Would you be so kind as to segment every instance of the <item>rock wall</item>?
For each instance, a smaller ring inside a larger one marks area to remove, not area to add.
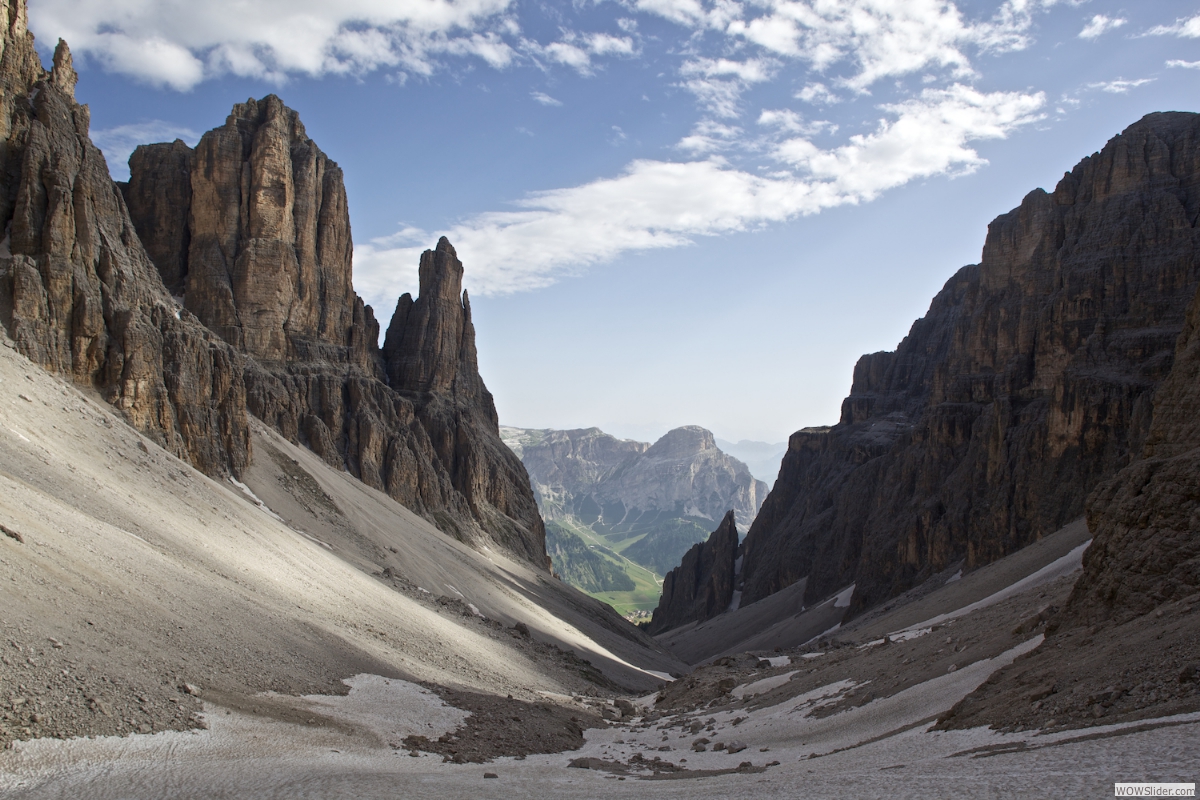
[[[733,598],[738,542],[734,511],[730,510],[706,542],[696,544],[685,554],[680,565],[664,577],[663,592],[648,629],[649,634],[654,635],[692,621],[706,621],[727,610]]]
[[[855,367],[853,386],[837,426],[794,433],[777,482],[745,540],[745,605],[806,577],[810,603],[856,582],[853,610],[861,610],[907,589],[960,558],[972,569],[1029,544],[1082,514],[1088,492],[1129,464],[1150,440],[1154,392],[1171,369],[1177,337],[1200,278],[1196,222],[1200,206],[1200,115],[1161,112],[1144,117],[1064,176],[1052,194],[1036,189],[1014,210],[991,223],[980,264],[962,268],[946,285],[895,352],[865,355]]]
[[[1200,293],[1196,294],[1178,342],[1172,371],[1155,395],[1153,420],[1142,457],[1099,486],[1087,501],[1087,519],[1094,538],[1084,557],[1084,571],[1073,592],[1064,616],[1086,624],[1119,623],[1150,611],[1167,602],[1194,595],[1200,588]]]
[[[75,102],[76,75],[66,43],[59,41],[51,71],[44,71],[28,31],[25,0],[7,0],[0,5],[0,222],[9,230],[0,252],[0,317],[21,353],[41,366],[102,393],[138,430],[209,474],[240,473],[251,457],[242,357],[173,302],[139,240],[122,197],[112,181],[102,154],[89,140],[89,109]]]
[[[421,257],[419,298],[401,297],[382,351],[378,346],[380,325],[352,287],[352,237],[342,172],[306,134],[297,114],[274,95],[236,105],[223,126],[204,134],[194,151],[181,142],[140,146],[130,159],[131,180],[122,187],[136,227],[165,282],[182,295],[184,307],[245,357],[243,377],[249,411],[325,459],[422,514],[459,539],[479,543],[491,541],[544,568],[546,562],[543,525],[523,466],[500,441],[494,403],[479,374],[469,301],[462,287],[463,267],[446,239]]]

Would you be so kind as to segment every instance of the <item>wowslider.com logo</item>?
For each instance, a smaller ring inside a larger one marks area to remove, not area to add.
[[[1137,783],[1130,782],[1126,783],[1115,783],[1115,797],[1149,798],[1182,797],[1196,797],[1195,783],[1149,783],[1145,782]]]

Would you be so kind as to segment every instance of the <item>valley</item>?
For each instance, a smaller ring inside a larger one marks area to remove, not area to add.
[[[2,0],[0,13],[0,389],[0,796],[46,798],[738,797],[1108,796],[1117,781],[1189,782],[1200,770],[1200,113],[1150,112],[990,225],[979,262],[955,271],[896,348],[860,357],[837,424],[796,430],[785,445],[719,442],[707,428],[681,424],[650,443],[619,438],[601,430],[504,427],[482,374],[466,264],[447,235],[412,253],[418,289],[400,293],[385,326],[356,290],[346,177],[278,95],[234,103],[226,120],[194,140],[137,146],[127,181],[115,182],[93,138],[70,48],[60,39],[47,69],[29,32],[27,0]]]
[[[719,450],[710,431],[692,425],[670,431],[654,444],[617,439],[595,428],[569,431],[525,429],[501,426],[501,436],[527,467],[541,514],[547,522],[547,541],[555,572],[570,584],[613,606],[619,613],[633,620],[646,620],[660,599],[662,579],[694,544],[705,541],[727,508],[736,509],[743,530],[750,525],[767,492],[766,484],[752,476],[745,464]]]

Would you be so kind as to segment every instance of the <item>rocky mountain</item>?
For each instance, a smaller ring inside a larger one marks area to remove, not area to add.
[[[671,430],[653,444],[618,439],[595,428],[565,431],[504,428],[501,434],[526,465],[544,517],[590,539],[592,544],[605,548],[661,576],[674,567],[693,544],[706,540],[713,525],[733,508],[742,520],[752,520],[766,494],[766,484],[753,478],[745,464],[718,450],[711,432],[694,425]]]
[[[1154,394],[1173,366],[1175,344],[1200,278],[1195,222],[1200,211],[1200,116],[1184,113],[1149,114],[1066,174],[1051,194],[1038,189],[990,225],[981,263],[965,267],[952,277],[895,352],[874,353],[860,359],[837,426],[793,433],[779,477],[744,542],[743,604],[752,603],[807,577],[805,597],[810,604],[854,583],[853,613],[905,591],[960,559],[968,571],[1024,547],[1081,515],[1088,494],[1139,456],[1150,437]]]
[[[10,226],[0,267],[0,316],[21,353],[45,368],[99,391],[138,429],[207,473],[240,475],[252,459],[248,415],[256,416],[369,485],[383,490],[463,541],[494,542],[541,566],[545,563],[543,526],[522,465],[500,441],[494,405],[478,374],[469,302],[461,288],[462,266],[447,240],[422,256],[420,297],[402,296],[381,351],[373,313],[352,290],[350,221],[341,172],[307,136],[296,114],[274,96],[237,105],[224,125],[204,135],[194,152],[181,142],[139,148],[131,159],[131,181],[119,187],[111,181],[103,156],[88,139],[89,111],[73,99],[77,78],[66,43],[59,43],[50,72],[43,70],[26,27],[25,5],[15,0],[0,7],[5,34],[0,55],[0,218]]]
[[[243,356],[189,314],[180,313],[147,256],[101,154],[89,138],[90,111],[74,99],[77,77],[66,42],[58,42],[50,72],[43,69],[28,29],[25,3],[16,0],[0,3],[0,142],[0,222],[8,231],[0,251],[0,318],[22,354],[46,369],[100,392],[140,432],[210,474],[241,474],[251,457]]]
[[[653,635],[692,621],[706,621],[725,611],[733,600],[739,542],[735,520],[735,512],[729,511],[718,527],[706,541],[696,544],[685,553],[679,565],[665,575],[660,603],[654,612],[648,631]]]
[[[1172,370],[1154,394],[1153,418],[1140,458],[1098,486],[1087,499],[1087,525],[1095,538],[1083,557],[1083,570],[1061,610],[1046,607],[1033,622],[1041,622],[1046,640],[1026,657],[996,674],[941,717],[940,728],[968,728],[984,724],[1011,729],[1029,729],[1191,712],[1200,706],[1200,619],[1193,610],[1200,596],[1200,291],[1196,293],[1176,345]]]
[[[465,541],[494,541],[536,563],[544,561],[544,530],[521,465],[500,442],[494,402],[479,376],[469,300],[462,288],[463,267],[447,239],[421,257],[419,297],[401,296],[380,350],[378,322],[352,287],[352,238],[342,172],[307,135],[298,115],[274,95],[236,105],[223,126],[204,134],[194,151],[181,142],[138,147],[130,159],[130,181],[122,187],[136,228],[166,283],[182,300],[183,307],[247,358],[244,375],[248,411],[327,460],[435,521],[444,530]]]

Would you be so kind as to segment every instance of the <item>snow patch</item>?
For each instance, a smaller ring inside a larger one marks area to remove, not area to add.
[[[853,584],[841,592],[835,597],[834,608],[849,608],[852,596],[857,584]]]
[[[778,656],[765,659],[768,660],[773,668],[776,668],[789,665],[791,662],[791,656]]]
[[[240,489],[252,502],[259,509],[271,517],[282,523],[285,521],[274,512],[260,499],[259,499],[249,487],[235,478],[231,476],[228,479],[230,483]]]
[[[652,670],[641,670],[644,672],[655,677],[668,682],[672,682],[676,679],[669,674],[664,672]]]
[[[788,683],[799,670],[769,677],[735,687],[730,694],[739,700],[766,692]]]
[[[956,573],[946,580],[945,585],[947,585],[953,582],[960,580],[962,576],[962,569],[960,568]]]
[[[1082,560],[1083,554],[1093,541],[1089,539],[1065,555],[1030,575],[991,595],[957,610],[939,615],[903,629],[909,631],[919,628],[927,628],[971,613],[977,610],[988,607],[1035,587],[1082,568]]]
[[[734,590],[732,599],[726,611],[736,611],[740,606],[742,594],[742,590]]]

